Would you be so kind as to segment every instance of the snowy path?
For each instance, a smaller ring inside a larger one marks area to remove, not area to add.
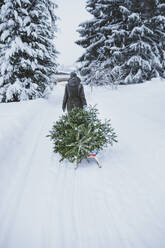
[[[49,101],[41,103],[39,110],[28,125],[16,147],[13,147],[0,167],[0,247],[5,248],[106,248],[165,248],[165,192],[164,169],[165,161],[164,157],[165,151],[165,118],[161,112],[160,107],[164,106],[165,87],[161,85],[157,90],[152,84],[151,87],[139,86],[112,92],[102,88],[102,92],[96,89],[93,96],[87,88],[87,97],[90,103],[94,103],[100,98],[98,106],[104,117],[112,118],[112,124],[118,133],[119,143],[103,153],[101,160],[104,168],[99,169],[95,163],[82,163],[76,171],[66,162],[59,166],[58,156],[52,153],[52,147],[49,139],[45,137],[52,126],[52,122],[56,120],[61,112],[60,105],[63,89],[59,89],[58,96],[53,95]],[[100,94],[105,94],[101,98]],[[136,99],[134,95],[136,91]]]

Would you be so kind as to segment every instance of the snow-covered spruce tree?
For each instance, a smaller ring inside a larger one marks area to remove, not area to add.
[[[79,29],[77,31],[79,32],[81,39],[77,41],[76,42],[76,43],[84,48],[85,48],[85,52],[77,61],[82,63],[82,67],[80,69],[81,74],[83,75],[86,83],[90,85],[90,78],[92,65],[90,64],[96,63],[98,60],[99,53],[98,52],[98,48],[104,45],[104,38],[101,32],[99,32],[100,26],[101,24],[99,23],[100,19],[99,20],[100,11],[98,7],[98,0],[88,0],[87,3],[86,7],[87,11],[94,17],[91,20],[84,22],[79,25]]]
[[[56,6],[53,0],[5,0],[0,10],[0,40],[2,44],[1,48],[0,81],[0,102],[19,101],[21,100],[32,99],[45,96],[45,94],[51,87],[51,75],[56,71],[56,55],[57,53],[53,42],[56,29],[55,26],[56,17],[54,13]]]
[[[127,18],[127,22],[126,29],[128,35],[127,38],[127,43],[125,48],[123,51],[123,56],[124,60],[121,66],[123,74],[123,78],[122,82],[126,84],[131,83],[140,83],[153,78],[159,76],[162,70],[162,67],[160,59],[160,54],[158,49],[158,45],[159,41],[157,39],[155,35],[155,30],[152,24],[152,20],[155,14],[155,9],[152,4],[149,12],[149,5],[146,5],[146,2],[142,1],[133,1],[130,9],[130,13]]]
[[[103,62],[95,61],[90,64],[90,76],[88,80],[88,84],[89,84],[92,90],[93,86],[111,86],[112,89],[117,89],[117,88],[120,83],[122,76],[121,66],[116,66],[112,69],[108,66],[107,65],[109,61],[105,63]]]
[[[93,83],[102,85],[102,82],[106,80],[111,74],[111,70],[114,69],[115,73],[119,70],[119,65],[121,65],[123,59],[122,56],[122,52],[125,47],[125,37],[127,34],[125,29],[126,15],[128,14],[127,5],[128,1],[120,0],[98,0],[92,5],[93,1],[87,1],[87,10],[95,17],[90,21],[80,24],[80,28],[78,31],[80,34],[81,39],[78,41],[76,43],[86,49],[84,54],[80,57],[78,61],[83,63],[80,69],[83,75],[85,75],[85,82],[89,84],[94,81]],[[93,71],[95,70],[93,66],[100,68],[99,72],[96,74],[100,74],[98,81],[93,78]]]
[[[3,59],[2,58],[2,49],[3,43],[0,38],[0,64],[1,66],[2,62]],[[4,0],[1,0],[0,3],[0,11],[4,3]],[[1,16],[0,19],[0,26],[1,28],[2,21]],[[1,37],[2,32],[0,29],[0,37]],[[0,71],[0,79],[1,77],[1,69]]]
[[[146,1],[142,0],[138,1],[134,0],[135,1],[127,1],[125,6],[120,6],[119,9],[122,13],[122,19],[119,26],[118,30],[114,30],[114,31],[110,39],[105,42],[105,44],[109,44],[109,48],[111,51],[111,56],[105,62],[106,66],[112,65],[111,70],[112,66],[114,71],[116,67],[120,68],[121,74],[120,83],[139,83],[152,78],[159,76],[162,70],[162,66],[160,60],[160,54],[158,48],[158,44],[159,42],[156,38],[155,34],[155,30],[152,24],[152,19],[156,13],[155,10],[156,4],[155,0],[148,0]],[[114,61],[114,65],[108,62]],[[118,51],[115,49],[118,48]]]
[[[111,85],[116,85],[120,83],[122,79],[123,75],[122,65],[123,65],[125,58],[123,54],[128,44],[128,38],[127,40],[128,35],[127,26],[127,19],[130,12],[128,8],[129,6],[129,1],[122,0],[112,1],[103,1],[102,5],[101,10],[104,14],[104,20],[105,24],[101,29],[104,34],[105,38],[104,45],[99,48],[99,59],[101,62],[100,68],[102,71],[102,76],[103,74],[102,80]]]
[[[162,69],[160,73],[161,77],[165,78],[165,0],[157,0],[156,3],[156,7],[155,11],[156,15],[152,18],[151,23],[152,27],[154,27],[155,40],[157,41],[160,58],[160,62],[162,66]]]
[[[89,108],[85,111],[78,108],[74,108],[73,110],[66,114],[60,117],[59,121],[54,124],[49,136],[53,142],[53,148],[55,153],[59,153],[61,157],[61,161],[66,159],[73,163],[76,165],[82,161],[82,159],[87,159],[88,155],[95,151],[100,151],[109,144],[114,144],[112,143],[117,142],[115,133],[113,128],[111,127],[110,120],[106,120],[105,122],[101,122],[98,118],[97,113],[98,115],[98,110],[93,107],[87,107]]]
[[[86,82],[91,84],[92,80],[94,84],[100,84],[99,82],[104,81],[108,78],[108,74],[111,75],[111,71],[120,72],[119,82],[127,84],[130,83],[138,83],[149,80],[162,74],[163,68],[162,64],[163,64],[164,52],[162,53],[163,49],[160,48],[159,35],[156,35],[159,31],[155,21],[156,9],[158,2],[155,0],[138,0],[140,1],[135,0],[131,1],[127,0],[109,0],[98,0],[96,5],[97,7],[97,16],[93,19],[94,23],[94,27],[95,37],[102,39],[102,43],[97,46],[93,43],[90,42],[90,32],[85,30],[86,26],[79,30],[80,36],[85,38],[77,42],[77,44],[82,45],[86,50],[82,57],[78,60],[82,62],[81,72],[82,71],[87,68],[86,72]],[[97,76],[93,77],[95,69],[98,68]],[[163,11],[163,4],[160,9]],[[161,34],[161,36],[164,41],[164,37]],[[86,59],[90,57],[90,61]],[[97,56],[92,56],[94,54]]]

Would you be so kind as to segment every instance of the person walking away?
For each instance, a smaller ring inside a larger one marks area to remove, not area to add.
[[[68,82],[65,87],[65,91],[63,99],[63,103],[62,108],[65,113],[66,107],[68,112],[72,110],[75,107],[81,108],[82,109],[87,106],[87,104],[84,91],[83,85],[80,83],[81,81],[80,79],[75,72],[72,72],[68,81]]]

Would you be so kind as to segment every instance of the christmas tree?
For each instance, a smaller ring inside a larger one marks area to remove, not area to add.
[[[79,108],[75,108],[68,113],[64,115],[54,124],[49,136],[53,142],[53,148],[55,153],[59,153],[61,157],[61,161],[65,159],[69,160],[70,162],[75,163],[75,168],[83,159],[87,159],[88,155],[95,151],[99,152],[100,151],[109,144],[113,145],[113,142],[117,142],[115,133],[113,128],[111,127],[110,120],[106,120],[103,124],[97,117],[98,111],[95,107],[87,107],[89,108],[85,111]]]
[[[51,79],[51,75],[56,71],[56,55],[57,53],[53,43],[54,43],[55,26],[56,17],[54,13],[56,6],[52,0],[4,0],[0,10],[0,43],[1,47],[0,74],[0,102],[20,101],[22,100],[33,99],[37,97],[44,97],[46,92],[51,89],[52,84]]]

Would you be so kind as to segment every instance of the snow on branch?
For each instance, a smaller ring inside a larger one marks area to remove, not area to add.
[[[7,28],[7,30],[4,30],[0,38],[1,38],[1,41],[4,42],[10,34],[10,32]]]
[[[140,20],[140,18],[139,14],[135,13],[133,13],[128,17],[130,22],[136,22]]]
[[[147,51],[151,51],[151,48],[150,44],[143,41],[142,40],[138,40],[137,42],[130,45],[130,50],[135,52],[140,51],[144,53],[144,51],[149,52]]]
[[[147,35],[153,35],[153,31],[144,25],[140,26],[142,27],[134,27],[130,34],[130,36],[131,38],[136,37],[139,35],[142,37],[145,37],[147,33]]]
[[[165,3],[161,3],[163,4],[159,4],[158,7],[160,9],[164,9],[165,11]]]
[[[16,2],[21,8],[21,1],[20,0],[16,0]]]
[[[151,70],[151,66],[149,62],[149,61],[142,59],[142,57],[138,56],[134,55],[136,56],[132,56],[127,62],[127,65],[132,66],[136,66],[138,65],[142,68],[146,70],[150,70],[149,71]]]
[[[120,11],[124,14],[128,16],[130,13],[130,12],[127,8],[123,6],[119,6]]]

